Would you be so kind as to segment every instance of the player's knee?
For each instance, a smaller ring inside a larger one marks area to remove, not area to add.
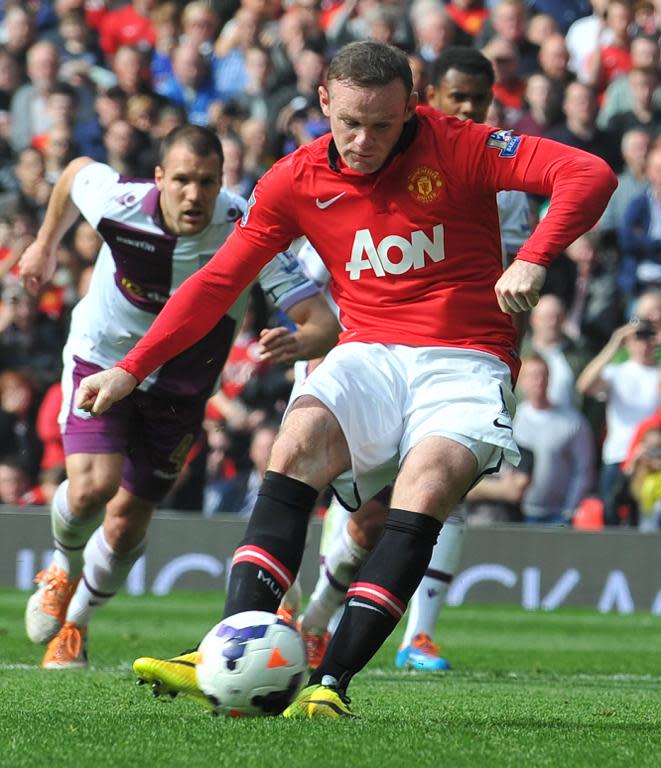
[[[87,476],[76,481],[70,480],[68,495],[70,506],[74,512],[82,516],[96,512],[110,501],[118,490],[118,483],[111,478],[97,479]]]
[[[147,516],[139,515],[107,515],[104,524],[104,531],[105,537],[109,545],[116,554],[124,554],[133,550],[144,540],[149,520]]]
[[[352,515],[347,525],[350,536],[358,545],[365,549],[371,549],[374,545],[383,531],[383,527],[385,523],[387,508],[380,500],[373,499],[368,502]]]
[[[350,458],[344,437],[336,424],[328,419],[327,414],[319,409],[302,419],[296,416],[283,426],[273,447],[270,460],[269,469],[298,478],[316,487],[324,487],[341,473],[350,467]]]
[[[280,434],[276,440],[273,446],[270,458],[269,468],[274,471],[280,472],[284,474],[288,474],[299,469],[303,463],[305,458],[305,452],[298,443],[287,434]]]

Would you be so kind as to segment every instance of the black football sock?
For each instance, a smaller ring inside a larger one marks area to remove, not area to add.
[[[263,482],[243,540],[234,554],[227,597],[223,617],[250,610],[276,611],[284,594],[294,581],[302,560],[310,514],[319,492],[307,484],[276,472],[267,471]]]
[[[425,573],[442,524],[432,517],[398,509],[391,509],[382,536],[358,573],[354,582],[349,588],[344,613],[320,666],[311,676],[310,683],[321,683],[326,675],[334,678],[341,689],[345,689],[352,677],[365,666],[390,634],[406,610],[407,604]]]

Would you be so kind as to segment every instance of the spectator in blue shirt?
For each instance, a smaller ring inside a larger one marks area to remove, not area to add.
[[[183,42],[177,46],[173,54],[173,76],[157,85],[157,90],[163,96],[185,107],[189,122],[200,125],[206,125],[208,108],[218,97],[207,63],[194,42]]]

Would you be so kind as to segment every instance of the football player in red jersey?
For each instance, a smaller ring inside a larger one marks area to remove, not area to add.
[[[351,516],[335,501],[324,519],[322,542],[326,547],[318,581],[298,625],[306,644],[310,666],[314,668],[321,662],[330,636],[328,627],[336,611],[345,601],[346,591],[362,562],[380,535],[388,507],[389,489],[385,489]],[[457,569],[463,549],[466,510],[461,504],[445,521],[424,577],[409,604],[404,638],[396,657],[396,666],[433,671],[450,669],[450,664],[441,654],[439,646],[433,641],[434,627]],[[426,90],[426,103],[444,114],[483,123],[493,96],[494,73],[490,61],[477,50],[463,46],[449,46],[434,63]],[[510,190],[497,193],[504,262],[507,266],[530,234],[528,198],[524,192]],[[516,468],[508,466],[502,474],[485,478],[468,495],[467,500],[517,504],[530,481],[530,460],[525,460]],[[289,592],[284,601],[289,605],[291,600]],[[522,312],[512,319],[525,318]]]
[[[511,436],[512,382],[517,373],[516,336],[510,315],[535,306],[551,260],[599,218],[616,184],[614,174],[600,158],[536,137],[527,137],[446,116],[416,103],[408,60],[400,50],[370,40],[347,45],[336,54],[329,67],[327,84],[319,89],[321,108],[330,121],[332,132],[277,162],[258,184],[246,215],[209,264],[188,280],[169,301],[147,334],[117,366],[83,380],[77,396],[78,406],[98,415],[133,390],[150,371],[189,345],[215,323],[238,292],[265,262],[299,235],[307,235],[332,275],[331,290],[345,328],[339,344],[309,377],[285,416],[243,543],[235,553],[224,615],[250,610],[275,611],[300,567],[310,513],[320,490],[331,482],[348,505],[355,506],[395,479],[385,531],[350,586],[345,612],[321,665],[284,715],[295,717],[352,716],[345,691],[352,677],[368,662],[397,624],[423,575],[443,520],[479,477],[507,459],[516,464],[519,454]],[[505,188],[552,196],[549,212],[503,274],[496,193]]]

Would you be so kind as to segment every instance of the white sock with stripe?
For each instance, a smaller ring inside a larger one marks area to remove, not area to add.
[[[146,547],[146,539],[129,552],[119,555],[112,550],[104,535],[103,528],[99,527],[91,537],[85,549],[85,560],[82,578],[68,607],[66,620],[74,622],[80,626],[87,626],[95,609],[108,602],[124,584],[132,567],[144,552]]]
[[[82,571],[85,547],[92,534],[99,524],[105,513],[105,505],[84,520],[73,515],[69,507],[67,496],[69,481],[65,480],[58,487],[54,495],[50,508],[51,524],[55,549],[53,559],[58,568],[66,571],[72,581],[76,579]]]
[[[368,553],[368,551],[361,547],[352,539],[345,525],[326,557],[321,573],[302,619],[302,626],[304,630],[317,634],[322,634],[328,627],[331,618],[344,602],[347,590]]]

